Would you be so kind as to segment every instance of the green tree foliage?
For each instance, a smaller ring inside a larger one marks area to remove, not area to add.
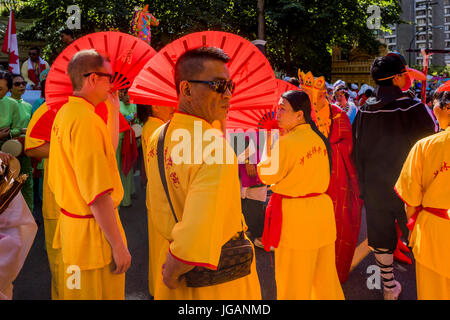
[[[135,6],[142,6],[148,2],[150,12],[160,20],[160,26],[152,28],[152,45],[157,51],[173,40],[192,32],[206,30],[219,30],[231,32],[252,40],[256,39],[257,31],[257,2],[253,0],[145,0],[79,0],[75,1],[63,0],[29,0],[26,5],[17,15],[35,16],[35,21],[32,27],[21,36],[31,39],[44,39],[47,44],[43,51],[46,58],[52,61],[62,49],[59,31],[65,28],[68,15],[66,11],[69,5],[76,4],[81,8],[81,30],[76,31],[77,37],[96,31],[108,30],[114,28],[124,32],[129,32]],[[399,21],[400,6],[396,0],[339,0],[265,0],[266,37],[268,58],[276,70],[295,76],[298,68],[312,71],[318,75],[329,75],[331,71],[331,48],[336,45],[348,50],[357,45],[375,54],[379,45],[376,40],[374,31],[367,28],[366,21],[370,14],[366,13],[368,5],[375,4],[381,7],[382,24],[384,28],[388,25]]]

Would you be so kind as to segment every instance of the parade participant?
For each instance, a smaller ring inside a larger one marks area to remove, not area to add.
[[[349,118],[351,125],[353,122],[356,116],[357,111],[358,113],[358,109],[352,101],[349,101],[349,94],[348,90],[345,86],[341,85],[339,85],[334,89],[333,96],[336,102],[336,105],[340,108],[346,113]]]
[[[129,149],[134,147],[137,152],[137,148],[136,139],[131,129],[119,134],[119,142],[116,153],[117,162],[124,191],[124,195],[120,206],[127,207],[131,206],[131,196],[136,192],[134,180],[134,174],[133,165],[136,159],[129,164],[127,162],[124,167],[124,161],[128,162],[128,156],[133,152]],[[136,104],[129,104],[129,97],[127,93],[127,89],[119,90],[120,108],[120,112],[126,119],[130,125],[136,122]],[[128,169],[128,172],[123,171]]]
[[[406,68],[399,56],[389,55],[376,58],[371,67],[371,75],[377,85],[374,94],[358,112],[353,126],[355,146],[354,155],[361,187],[361,196],[365,203],[369,246],[374,252],[376,261],[381,270],[384,289],[384,298],[388,300],[397,300],[401,290],[401,285],[395,280],[393,270],[393,252],[397,248],[398,238],[396,227],[396,220],[403,234],[407,234],[405,217],[403,213],[403,204],[394,191],[394,186],[408,152],[418,140],[434,132],[434,124],[424,105],[405,96],[401,90],[411,82]]]
[[[20,189],[25,179],[27,179],[26,175],[19,175],[19,161],[10,155],[0,151],[0,300],[11,300],[13,297],[13,282],[17,277],[23,265],[34,240],[37,230],[37,226],[20,192]]]
[[[17,101],[18,105],[19,121],[18,126],[21,130],[21,134],[25,134],[29,123],[31,118],[32,106],[27,102],[22,99],[22,96],[25,92],[26,82],[21,75],[17,74],[12,74],[13,85],[10,91],[11,91],[11,97]],[[29,208],[31,212],[33,212],[34,206],[33,178],[33,168],[31,159],[27,155],[23,155],[18,157],[21,165],[21,172],[27,174],[29,178],[27,180],[22,187],[22,193]]]
[[[433,111],[443,131],[425,138],[417,142],[411,150],[408,156],[395,186],[396,192],[404,202],[407,217],[411,218],[408,226],[412,232],[410,242],[413,249],[416,265],[417,296],[419,300],[450,300],[450,255],[448,249],[450,245],[450,200],[448,193],[450,182],[450,91],[436,92],[433,98],[434,107]]]
[[[38,121],[48,109],[48,108],[45,102],[34,113],[29,123],[25,139],[25,154],[30,157],[43,160],[43,166],[42,201],[42,210],[45,238],[45,242],[51,276],[51,294],[52,300],[59,300],[61,297],[58,291],[58,281],[62,281],[59,277],[63,277],[63,272],[60,258],[61,250],[54,249],[52,245],[58,220],[60,213],[60,208],[56,202],[53,194],[48,185],[48,160],[50,143],[44,140],[33,138],[29,135]]]
[[[6,95],[12,87],[12,78],[10,73],[5,71],[0,71],[0,145],[8,139],[17,136],[21,134],[22,130],[19,125],[20,123],[20,118],[18,105],[17,101]]]
[[[142,130],[142,137],[141,141],[143,154],[145,160],[147,153],[147,143],[154,132],[161,126],[173,117],[174,108],[161,106],[137,105],[137,112],[140,123],[144,123]],[[147,186],[146,201],[148,224],[149,254],[149,274],[148,279],[150,295],[155,296],[155,283],[160,271],[158,267],[159,253],[161,248],[164,247],[165,240],[158,232],[151,218],[150,209],[150,202],[149,189]],[[148,169],[147,161],[144,161],[145,165],[145,172],[147,175]],[[152,183],[148,180],[149,183]]]
[[[40,81],[41,89],[41,94],[40,98],[35,101],[32,106],[32,110],[31,114],[33,115],[36,110],[45,102],[45,84],[48,73],[50,69],[46,69],[41,73],[39,77]]]
[[[23,77],[28,84],[28,89],[39,90],[40,88],[40,84],[39,79],[40,75],[45,69],[49,69],[50,67],[48,63],[40,57],[40,49],[36,47],[32,47],[29,51],[29,58],[23,64],[21,68],[21,73]]]
[[[295,77],[290,77],[292,78],[288,78],[290,79],[286,81],[290,83],[297,87],[301,86],[300,85],[299,79]]]
[[[311,103],[307,94],[299,91],[288,91],[282,95],[279,104],[278,119],[279,127],[285,130],[286,134],[275,143],[272,154],[278,151],[279,164],[278,171],[273,174],[265,174],[263,170],[272,165],[276,158],[271,156],[258,163],[258,174],[262,182],[270,186],[273,193],[266,214],[266,220],[262,242],[266,248],[275,247],[275,274],[278,300],[299,299],[305,300],[344,299],[335,264],[336,227],[332,200],[326,193],[329,183],[332,164],[331,157],[332,148],[329,142],[317,128],[311,116]]]
[[[127,248],[125,234],[116,208],[124,195],[115,157],[115,147],[118,141],[118,121],[119,104],[118,97],[111,94],[111,66],[108,59],[92,49],[80,51],[73,56],[68,66],[68,71],[73,87],[73,94],[57,113],[53,123],[49,155],[49,170],[48,183],[61,210],[52,247],[60,250],[64,268],[64,280],[58,284],[58,291],[63,299],[124,299],[125,291],[125,273],[131,264],[131,257]],[[113,103],[108,114],[108,125],[112,124],[110,130],[95,112],[95,106],[109,98]],[[66,284],[73,271],[71,266],[77,266],[79,273],[74,285],[69,287]]]
[[[61,34],[61,41],[65,46],[69,46],[73,41],[74,43],[74,34],[72,30],[70,29],[66,29],[62,30],[60,34]]]
[[[261,239],[264,227],[264,207],[267,197],[267,186],[262,183],[257,174],[257,164],[260,160],[259,143],[259,134],[246,136],[245,141],[247,145],[245,150],[238,156],[238,160],[240,160],[239,169],[239,174],[241,185],[241,204],[243,213],[252,239],[256,247],[264,248]],[[255,163],[251,162],[254,158]]]
[[[150,139],[147,148],[150,214],[156,228],[166,240],[165,246],[160,250],[159,273],[155,290],[155,299],[261,299],[260,287],[254,258],[251,264],[251,272],[246,276],[219,284],[201,287],[188,287],[184,275],[196,266],[200,266],[215,270],[218,264],[223,245],[246,228],[241,210],[237,161],[233,150],[215,127],[225,121],[234,87],[226,63],[231,59],[220,49],[202,47],[187,51],[178,58],[175,67],[175,82],[178,95],[178,110],[168,125],[164,145],[165,162],[164,166],[170,198],[173,205],[173,215],[161,180],[158,163],[158,139],[163,127],[157,129]],[[203,133],[212,135],[216,142],[213,150],[207,143],[202,142]],[[181,156],[174,148],[180,147],[179,142],[170,139],[182,133],[184,149]],[[227,154],[233,156],[233,163],[227,163],[223,157]],[[217,161],[211,161],[211,157],[221,155]],[[178,218],[176,223],[174,213]]]
[[[345,282],[349,274],[354,253],[357,245],[361,222],[361,214],[362,202],[359,197],[360,193],[356,170],[352,157],[353,144],[351,124],[348,117],[345,112],[338,107],[329,103],[326,98],[326,94],[323,77],[315,79],[309,71],[306,75],[300,71],[300,75],[303,79],[302,89],[309,95],[314,108],[317,126],[323,135],[329,140],[333,150],[332,156],[333,164],[329,187],[327,193],[331,198],[333,202],[336,224],[337,237],[336,240],[336,266],[341,283]]]

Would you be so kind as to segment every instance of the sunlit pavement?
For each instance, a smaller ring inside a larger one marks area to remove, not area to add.
[[[137,193],[132,206],[120,209],[120,215],[126,233],[129,249],[132,256],[132,264],[126,275],[126,299],[133,300],[147,300],[152,298],[148,292],[148,251],[147,214],[145,204],[145,192],[140,185],[140,181],[135,177]],[[44,234],[43,225],[41,224],[34,242],[23,268],[14,284],[14,299],[27,300],[45,300],[50,299],[50,274],[47,257],[44,248]],[[346,299],[353,300],[382,300],[382,291],[375,289],[369,289],[367,282],[374,284],[371,277],[373,273],[368,272],[368,267],[375,264],[374,255],[370,252],[367,256],[363,257],[360,263],[354,267],[347,280],[342,286]],[[260,280],[263,299],[270,300],[276,299],[276,286],[274,278],[274,260],[273,253],[268,253],[259,248],[255,248],[257,270]],[[396,279],[402,284],[403,289],[400,300],[416,300],[415,266],[413,260],[413,265],[394,263]],[[364,215],[358,242],[362,243],[366,238],[366,228]],[[407,255],[412,258],[412,253]]]

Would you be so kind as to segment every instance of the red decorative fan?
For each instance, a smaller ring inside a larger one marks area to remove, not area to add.
[[[148,61],[151,58],[156,54],[155,50],[145,42],[131,35],[123,33],[110,31],[90,34],[76,40],[63,51],[57,58],[50,69],[46,82],[46,102],[50,109],[58,109],[68,101],[68,97],[73,93],[72,86],[67,70],[68,64],[74,55],[81,50],[94,49],[100,53],[108,56],[110,60],[114,76],[113,80],[114,90],[130,87],[137,75]]]
[[[114,85],[114,90],[130,87],[136,76],[147,62],[151,58],[156,54],[155,50],[145,42],[131,35],[118,32],[99,32],[87,35],[75,41],[64,50],[57,58],[50,69],[46,82],[46,103],[49,107],[49,111],[41,117],[34,127],[30,135],[31,137],[50,141],[51,129],[57,111],[68,101],[68,97],[73,93],[72,85],[67,70],[68,64],[74,55],[81,50],[90,49],[94,49],[103,54],[109,57],[114,75],[113,81]],[[105,104],[101,103],[96,108],[96,112],[106,123],[107,115],[107,109]],[[122,132],[131,129],[126,120],[120,113],[119,118],[119,131]]]
[[[448,81],[446,82],[437,89],[437,92],[450,91],[450,81]]]
[[[42,115],[36,123],[30,133],[30,137],[43,140],[50,142],[51,130],[57,111],[53,109],[50,109]],[[95,110],[96,114],[107,124],[108,112],[107,107],[104,102],[97,105]],[[119,132],[123,132],[132,129],[123,115],[119,114]]]
[[[291,90],[300,90],[299,88],[285,81],[276,78],[277,88],[276,99],[274,104],[269,108],[260,109],[244,110],[240,111],[239,117],[235,117],[229,114],[227,121],[227,128],[258,129],[264,129],[269,130],[274,129],[278,129],[278,123],[276,117],[276,111],[279,99],[284,92]]]
[[[288,82],[283,80],[277,79],[278,91],[278,99],[280,98],[282,94],[288,91],[292,90],[296,90],[300,91],[302,90],[298,87]]]
[[[221,48],[231,57],[228,66],[232,80],[236,83],[235,91],[230,102],[231,106],[228,113],[228,119],[240,118],[244,111],[260,109],[271,109],[276,102],[277,85],[274,73],[268,61],[256,46],[239,36],[229,33],[213,31],[206,31],[187,35],[167,45],[152,58],[138,75],[129,91],[131,101],[135,103],[159,105],[177,107],[177,95],[174,80],[174,67],[177,60],[182,54],[188,50],[204,46]]]

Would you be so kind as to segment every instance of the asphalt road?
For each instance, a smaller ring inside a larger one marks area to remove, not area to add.
[[[133,205],[128,208],[120,208],[120,215],[126,233],[129,249],[132,256],[132,264],[126,276],[126,300],[145,300],[152,299],[148,292],[148,251],[147,228],[147,216],[145,204],[145,194],[136,176],[137,198],[133,200]],[[45,300],[50,299],[50,273],[45,249],[43,224],[41,224],[34,242],[26,261],[19,275],[14,283],[14,299],[23,300]],[[375,265],[374,256],[370,252],[351,272],[347,281],[342,285],[346,300],[382,300],[382,294],[381,290],[367,288],[367,280],[373,274],[367,271],[371,265]],[[274,258],[272,253],[268,253],[256,247],[256,264],[261,286],[263,300],[276,300],[276,286],[274,276]],[[416,300],[415,270],[413,261],[412,265],[394,263],[396,279],[402,284],[403,289],[400,300]],[[363,242],[366,237],[366,229],[364,215],[360,233],[359,242]],[[39,217],[40,212],[34,212]],[[407,255],[412,258],[412,253]]]

